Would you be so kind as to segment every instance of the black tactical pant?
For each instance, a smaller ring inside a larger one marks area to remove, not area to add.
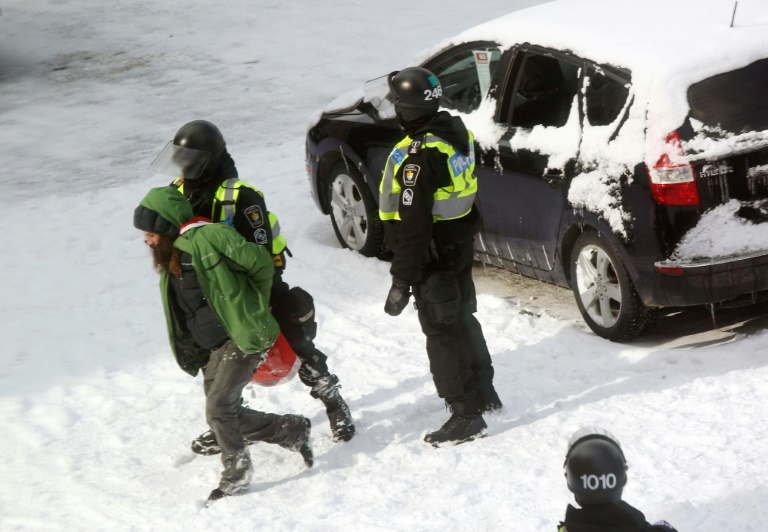
[[[426,268],[424,281],[413,287],[420,323],[426,338],[426,347],[431,371],[438,395],[450,405],[457,403],[463,404],[463,413],[470,415],[478,414],[478,387],[486,383],[491,386],[493,371],[491,359],[480,324],[474,315],[477,309],[475,289],[472,277],[473,256],[473,241],[466,242],[437,249],[433,262]]]

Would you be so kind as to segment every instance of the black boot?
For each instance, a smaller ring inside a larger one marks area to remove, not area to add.
[[[424,441],[435,447],[439,447],[452,445],[456,445],[479,438],[485,437],[487,433],[487,426],[481,415],[469,413],[465,415],[465,405],[462,403],[452,403],[448,405],[452,413],[451,417],[439,430],[429,433],[425,436]]]
[[[298,415],[287,414],[280,416],[280,427],[275,435],[263,440],[268,443],[273,443],[291,451],[300,453],[307,467],[312,467],[313,463],[313,454],[310,441],[311,431],[311,423],[309,419]]]
[[[333,441],[337,442],[342,441],[347,442],[355,435],[355,427],[348,406],[340,394],[339,389],[340,387],[337,376],[332,375],[327,378],[319,379],[317,383],[313,388],[311,395],[316,398],[319,398],[325,405],[333,435]]]
[[[207,456],[220,454],[221,450],[216,439],[215,432],[208,430],[193,440],[190,447],[194,453]],[[246,445],[250,445],[255,442],[246,439],[245,441]]]
[[[248,449],[245,448],[240,451],[230,453],[222,458],[224,468],[218,488],[214,489],[210,494],[205,504],[206,507],[210,507],[212,503],[224,497],[241,494],[247,491],[252,479],[254,471]]]
[[[209,429],[191,442],[191,450],[195,453],[201,455],[213,455],[220,454],[221,450],[216,439],[215,433]]]

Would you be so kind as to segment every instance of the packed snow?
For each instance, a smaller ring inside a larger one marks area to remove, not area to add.
[[[768,335],[762,330],[736,330],[730,342],[667,350],[651,340],[624,346],[607,342],[574,323],[529,310],[493,293],[479,293],[479,313],[496,369],[496,384],[507,411],[488,418],[488,438],[445,450],[423,445],[423,433],[438,428],[448,416],[431,383],[422,335],[413,308],[392,319],[382,312],[390,281],[387,264],[339,248],[329,221],[314,208],[304,168],[304,134],[312,115],[355,85],[411,63],[419,53],[477,23],[539,3],[535,0],[482,0],[466,6],[438,1],[373,3],[363,0],[324,3],[232,0],[216,5],[202,1],[3,0],[0,22],[0,158],[4,164],[0,201],[9,223],[2,235],[2,318],[0,530],[553,530],[571,499],[561,472],[566,443],[573,432],[584,425],[602,425],[621,440],[630,465],[625,497],[652,521],[665,518],[682,531],[762,530],[768,522]],[[202,117],[220,126],[242,175],[263,190],[292,250],[285,279],[315,296],[319,321],[318,347],[329,355],[329,367],[339,376],[358,429],[349,443],[333,444],[324,408],[297,379],[279,387],[247,389],[245,397],[252,406],[279,413],[300,413],[312,418],[315,467],[306,471],[299,455],[268,445],[250,446],[257,470],[250,492],[203,508],[203,500],[217,483],[221,465],[217,457],[199,457],[189,451],[189,442],[205,429],[201,378],[191,378],[176,366],[168,345],[155,272],[140,233],[132,227],[132,211],[149,188],[169,181],[148,171],[150,162],[183,123]],[[608,48],[624,47],[623,30],[656,31],[628,12],[626,27],[613,28],[603,37]],[[551,14],[574,19],[580,14],[564,4]],[[740,23],[765,34],[757,16]],[[732,3],[721,2],[725,20]]]
[[[714,258],[722,260],[733,257],[745,257],[757,254],[764,250],[768,250],[768,232],[765,225],[768,215],[762,202],[754,202],[750,205],[758,219],[758,224],[737,214],[746,207],[736,200],[731,200],[725,204],[718,206],[704,214],[698,224],[685,235],[672,256],[672,260],[684,262],[709,261]]]

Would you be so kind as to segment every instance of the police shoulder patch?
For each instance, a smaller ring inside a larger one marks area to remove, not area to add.
[[[420,170],[420,166],[415,164],[406,164],[403,168],[403,174],[402,172],[404,186],[409,187],[415,186]]]
[[[412,189],[408,188],[403,191],[402,196],[402,201],[403,205],[408,206],[412,205],[413,201],[413,193]]]
[[[245,209],[244,213],[248,221],[253,228],[257,228],[262,226],[264,222],[264,219],[261,207],[257,205],[253,205]]]
[[[266,230],[264,228],[260,228],[253,232],[255,244],[264,245],[267,243],[268,239]]]

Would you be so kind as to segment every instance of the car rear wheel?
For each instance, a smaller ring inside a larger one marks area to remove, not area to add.
[[[365,256],[374,256],[382,252],[382,243],[383,227],[378,215],[378,208],[368,186],[356,168],[340,162],[332,169],[328,183],[329,188],[328,195],[332,224],[337,237],[342,246],[359,252]]]
[[[599,336],[614,341],[626,341],[637,337],[654,321],[655,310],[647,307],[641,302],[633,283],[617,252],[609,242],[594,231],[589,231],[580,235],[574,246],[571,263],[571,283],[577,305],[587,325]]]

